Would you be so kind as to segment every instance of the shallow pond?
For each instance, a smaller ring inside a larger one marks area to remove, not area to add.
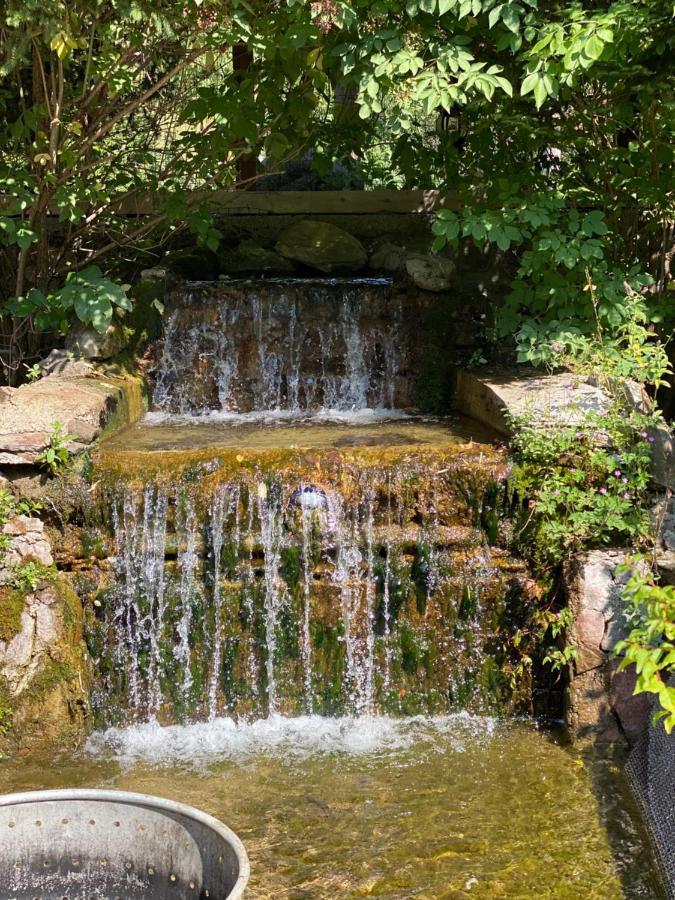
[[[585,759],[530,722],[503,722],[461,714],[431,720],[280,718],[239,726],[226,719],[189,727],[145,725],[94,735],[81,753],[54,759],[18,758],[0,763],[0,792],[59,787],[105,787],[159,794],[200,807],[229,824],[245,842],[252,864],[250,898],[355,898],[359,897],[487,900],[491,898],[595,900],[660,897],[643,837],[635,822],[618,764],[604,758]]]

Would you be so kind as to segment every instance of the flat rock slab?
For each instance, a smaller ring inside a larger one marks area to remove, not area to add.
[[[530,375],[525,372],[478,373],[460,370],[458,374],[455,402],[457,411],[473,418],[508,437],[513,433],[512,420],[527,419],[537,426],[558,425],[578,426],[587,423],[587,417],[593,414],[601,416],[610,409],[612,402],[608,395],[590,378],[567,373],[548,375]],[[666,427],[653,429],[652,478],[656,486],[668,490],[675,490],[675,449],[672,436]],[[626,381],[620,385],[629,404],[642,411],[648,411],[649,400],[640,385]],[[599,428],[597,434],[598,444],[606,443],[607,438]]]
[[[35,463],[39,455],[49,446],[51,433],[55,422],[60,423],[64,433],[73,436],[67,445],[69,450],[76,451],[86,448],[115,420],[122,424],[137,418],[142,409],[140,380],[134,378],[120,377],[66,377],[51,375],[33,383],[16,388],[0,388],[0,465],[30,465]]]
[[[540,376],[532,376],[522,373],[503,373],[484,376],[465,371],[459,371],[455,403],[461,412],[489,425],[504,435],[512,434],[511,419],[530,418],[537,424],[562,424],[573,425],[582,424],[587,416],[592,413],[603,415],[610,407],[611,401],[601,389],[570,373]]]

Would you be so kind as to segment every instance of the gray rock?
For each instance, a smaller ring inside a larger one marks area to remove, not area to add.
[[[575,737],[609,742],[619,739],[622,734],[634,741],[649,720],[650,700],[643,695],[633,696],[634,674],[630,669],[620,673],[616,671],[618,662],[612,653],[614,645],[628,633],[629,628],[621,592],[630,574],[617,572],[618,567],[628,559],[629,553],[597,550],[580,555],[564,571],[566,591],[573,620],[567,635],[567,643],[575,649],[575,656],[570,667],[566,712],[568,726]]]
[[[51,566],[54,562],[50,544],[44,532],[44,524],[40,519],[19,515],[5,523],[1,531],[2,536],[10,539],[0,562],[0,584],[6,583],[11,579],[13,574],[12,570],[29,560],[34,559],[46,566]]]
[[[74,357],[82,359],[108,359],[120,353],[127,346],[127,338],[123,328],[115,323],[109,326],[105,332],[101,333],[92,328],[84,326],[77,326],[73,328],[66,338],[65,345],[66,352],[70,352]]]
[[[456,400],[458,411],[479,420],[505,435],[512,434],[511,419],[530,419],[542,426],[559,424],[583,426],[590,413],[602,416],[611,406],[611,401],[601,389],[588,383],[584,378],[567,373],[547,376],[539,376],[521,372],[479,375],[462,370],[458,373]],[[606,436],[598,434],[598,444],[606,443]]]
[[[55,422],[61,423],[64,432],[74,437],[67,444],[70,451],[77,451],[89,445],[116,414],[121,425],[130,420],[125,410],[129,410],[127,382],[124,378],[97,378],[68,377],[55,374],[18,388],[0,388],[0,465],[31,465],[36,463],[37,457],[50,445],[50,436]]]
[[[406,265],[406,252],[405,248],[386,241],[374,250],[369,260],[368,267],[375,272],[389,272],[393,273],[403,270]]]
[[[432,292],[444,292],[450,288],[456,264],[444,257],[433,255],[410,255],[405,262],[406,270],[416,286],[424,290]]]
[[[218,253],[219,270],[221,274],[236,275],[248,274],[259,275],[279,275],[292,274],[295,270],[293,263],[273,250],[265,248],[251,239],[243,242],[233,249],[223,248]]]
[[[93,366],[84,360],[77,360],[73,358],[73,352],[65,349],[53,349],[45,359],[41,361],[39,365],[45,375],[67,375],[71,377],[87,377],[93,373]]]
[[[158,266],[142,270],[140,274],[140,280],[142,281],[154,283],[170,283],[173,279],[173,273],[166,267]]]
[[[365,266],[367,259],[366,251],[357,239],[339,227],[324,222],[304,220],[290,227],[277,243],[274,250],[283,257],[300,262],[312,268],[325,273],[349,273],[358,271]]]

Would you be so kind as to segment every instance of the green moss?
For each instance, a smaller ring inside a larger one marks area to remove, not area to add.
[[[25,693],[32,698],[40,698],[55,688],[62,685],[70,683],[77,675],[76,670],[70,662],[63,660],[57,660],[49,659],[39,673],[36,676]]]
[[[404,623],[401,628],[399,633],[399,637],[401,657],[401,667],[404,672],[409,675],[416,675],[420,662],[420,652],[415,634],[408,623]]]
[[[295,544],[290,546],[283,547],[281,551],[281,557],[282,561],[281,570],[282,575],[290,591],[294,591],[299,582],[302,571],[301,552],[301,548]]]
[[[22,614],[25,608],[25,597],[24,593],[18,590],[5,587],[0,589],[0,641],[9,642],[21,631],[21,622]]]

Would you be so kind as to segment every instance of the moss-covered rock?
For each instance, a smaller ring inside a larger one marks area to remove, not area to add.
[[[64,575],[52,574],[41,582],[35,591],[23,595],[16,591],[2,598],[2,637],[0,641],[0,749],[9,752],[18,748],[38,749],[46,746],[73,745],[81,741],[87,731],[91,671],[83,639],[83,616],[81,604]]]
[[[273,250],[265,248],[255,241],[247,240],[233,248],[223,247],[218,251],[218,263],[220,273],[226,275],[290,275],[294,273],[295,268],[292,262]]]
[[[363,268],[367,261],[367,253],[360,241],[337,226],[324,222],[304,220],[292,226],[286,233],[281,236],[275,247],[276,252],[285,258],[297,261],[324,273],[356,272]]]

